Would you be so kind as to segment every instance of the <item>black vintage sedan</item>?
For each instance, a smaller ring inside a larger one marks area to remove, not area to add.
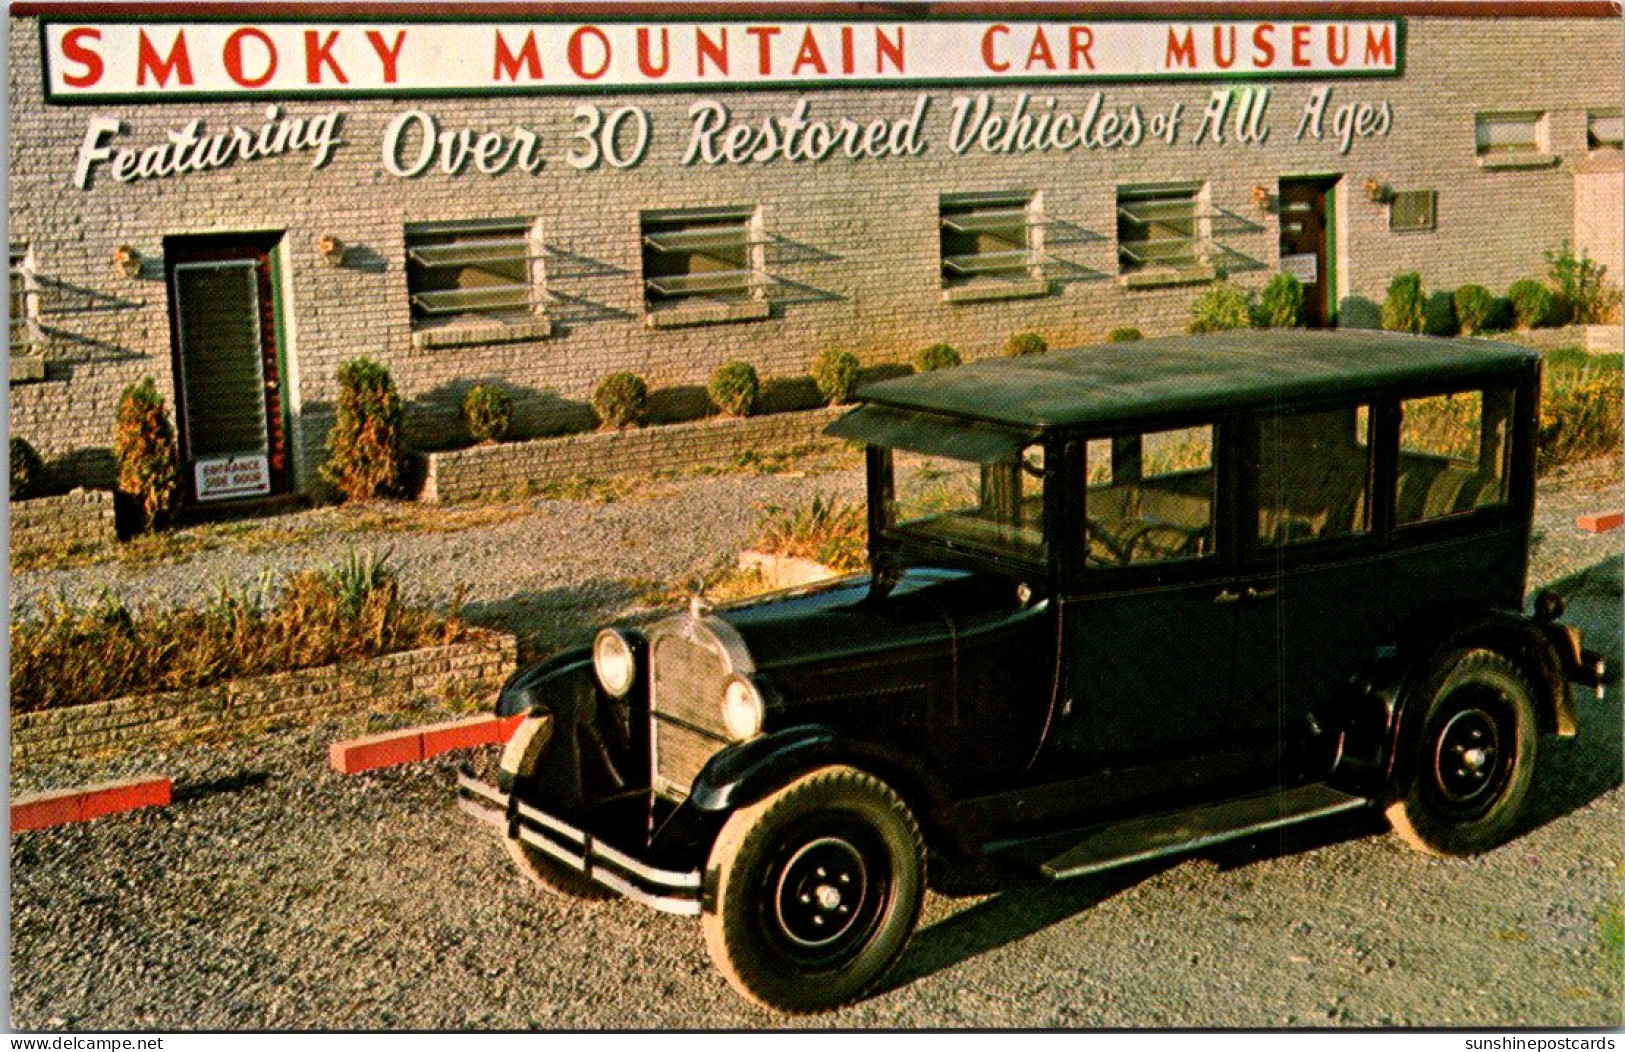
[[[715,964],[743,995],[785,1012],[821,1011],[863,996],[900,956],[916,922],[928,873],[1029,873],[1057,880],[1366,807],[1385,811],[1396,832],[1422,849],[1451,855],[1486,851],[1516,833],[1541,734],[1576,732],[1569,683],[1601,685],[1602,660],[1582,647],[1555,594],[1524,599],[1541,360],[1519,347],[1363,332],[1244,332],[1082,348],[874,383],[828,432],[867,446],[871,574],[716,608],[697,597],[687,611],[641,628],[606,627],[592,645],[522,671],[502,690],[497,711],[527,716],[503,753],[499,785],[462,779],[464,806],[498,824],[518,865],[545,888],[576,896],[618,893],[662,910],[699,916]]]

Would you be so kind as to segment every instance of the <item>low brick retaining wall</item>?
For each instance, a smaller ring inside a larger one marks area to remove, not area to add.
[[[548,439],[489,445],[429,454],[422,499],[431,502],[453,502],[510,493],[523,486],[540,486],[573,478],[645,473],[732,462],[749,452],[797,446],[819,437],[824,427],[846,410],[844,406],[807,411],[781,413],[741,419],[717,418],[619,431],[594,432]]]
[[[65,495],[33,498],[14,502],[10,505],[10,544],[13,552],[82,549],[113,543],[116,539],[114,500],[112,492],[107,490],[76,490]]]
[[[395,709],[419,700],[493,693],[517,665],[516,638],[493,632],[480,639],[340,664],[251,677],[187,691],[125,697],[79,706],[14,715],[11,720],[12,764],[71,758],[171,744],[203,733],[260,731],[276,726],[305,724],[382,708]]]

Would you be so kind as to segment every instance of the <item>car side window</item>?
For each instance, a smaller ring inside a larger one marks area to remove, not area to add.
[[[1104,437],[1088,441],[1085,446],[1085,565],[1092,567],[1122,566],[1200,558],[1214,553],[1213,530],[1215,498],[1214,431],[1212,424],[1193,427]]]
[[[1260,546],[1275,547],[1366,534],[1370,529],[1371,452],[1369,407],[1348,405],[1317,410],[1265,415],[1256,421],[1253,466],[1258,500],[1255,539]]]
[[[1445,518],[1508,502],[1508,465],[1514,392],[1510,387],[1498,387],[1402,400],[1401,404],[1396,523],[1405,525]]]

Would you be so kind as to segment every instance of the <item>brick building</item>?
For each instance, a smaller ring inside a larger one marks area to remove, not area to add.
[[[993,353],[1013,331],[1038,330],[1054,347],[1101,340],[1112,327],[1181,330],[1194,297],[1219,277],[1255,290],[1281,269],[1307,282],[1309,324],[1369,326],[1393,274],[1416,269],[1433,290],[1475,281],[1496,290],[1545,270],[1542,252],[1572,238],[1621,273],[1621,50],[1618,14],[1609,4],[1056,4],[1005,14],[987,5],[628,6],[342,7],[17,4],[10,18],[11,427],[77,481],[107,482],[111,420],[124,385],[151,376],[176,408],[192,500],[303,490],[316,483],[340,363],[363,353],[388,364],[406,402],[412,444],[427,449],[464,440],[457,405],[471,383],[499,383],[515,396],[521,436],[581,427],[592,387],[614,370],[643,374],[666,416],[682,416],[717,364],[743,357],[768,379],[801,377],[820,350],[846,347],[869,365],[906,362],[925,344],[946,340],[969,357]]]

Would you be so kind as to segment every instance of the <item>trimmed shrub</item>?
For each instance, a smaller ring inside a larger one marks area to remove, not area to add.
[[[1271,278],[1262,291],[1258,307],[1258,322],[1262,327],[1277,328],[1290,328],[1298,325],[1304,300],[1303,284],[1295,276],[1285,273],[1278,273]]]
[[[756,370],[747,361],[733,361],[720,366],[713,372],[707,388],[709,397],[714,406],[722,412],[735,417],[744,417],[750,415],[756,407],[760,394],[760,383]]]
[[[1555,319],[1557,305],[1553,291],[1542,282],[1532,279],[1520,279],[1510,286],[1507,295],[1518,325],[1523,328],[1533,328],[1552,324]]]
[[[1246,292],[1226,281],[1219,281],[1210,286],[1192,304],[1190,321],[1186,330],[1191,333],[1203,333],[1248,328],[1252,325],[1251,307]]]
[[[363,356],[342,364],[337,372],[338,390],[336,421],[328,437],[329,461],[321,467],[323,476],[336,485],[346,499],[364,501],[397,492],[404,466],[403,415],[401,400],[386,367]]]
[[[1020,357],[1035,354],[1045,353],[1048,349],[1047,341],[1036,332],[1026,331],[1012,334],[1003,346],[1003,354],[1007,357]]]
[[[124,388],[118,408],[113,443],[117,469],[117,490],[133,501],[141,510],[143,529],[150,529],[159,524],[174,509],[179,487],[179,464],[176,438],[163,401],[150,378]]]
[[[1130,326],[1113,328],[1109,333],[1108,338],[1111,343],[1135,342],[1143,339],[1143,334],[1138,328]]]
[[[500,442],[508,433],[511,427],[514,409],[513,399],[505,390],[491,385],[477,384],[467,391],[461,405],[462,415],[473,438],[479,442]]]
[[[596,386],[591,399],[592,407],[603,427],[619,429],[642,425],[647,419],[649,411],[647,383],[639,375],[623,371],[609,374]]]
[[[1457,335],[1460,330],[1456,315],[1452,293],[1441,291],[1427,293],[1424,306],[1423,333],[1433,336],[1452,337]]]
[[[923,348],[915,357],[915,367],[918,372],[927,372],[956,367],[963,363],[959,354],[950,344],[938,343]]]
[[[1454,294],[1454,308],[1461,332],[1469,335],[1487,331],[1492,323],[1497,305],[1495,296],[1484,286],[1469,283],[1457,289]]]
[[[38,495],[44,488],[45,467],[42,458],[29,442],[18,436],[11,436],[10,441],[10,498],[14,501]]]
[[[1426,323],[1427,299],[1423,290],[1420,274],[1416,272],[1407,272],[1397,275],[1390,283],[1382,309],[1381,322],[1384,330],[1413,333],[1421,333]]]
[[[828,404],[834,405],[848,402],[859,378],[861,363],[855,354],[847,350],[829,349],[821,353],[813,364],[812,375],[820,393]]]
[[[1606,266],[1589,258],[1584,248],[1577,257],[1566,239],[1559,249],[1544,252],[1549,269],[1549,276],[1556,287],[1560,319],[1580,324],[1604,323],[1612,317],[1620,302],[1620,289],[1606,280]]]

